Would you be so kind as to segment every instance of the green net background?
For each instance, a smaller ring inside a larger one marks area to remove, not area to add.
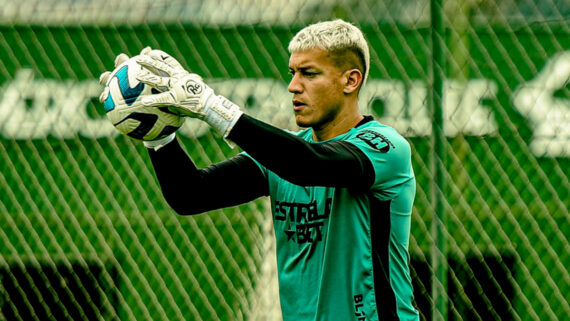
[[[275,284],[270,207],[265,199],[241,206],[190,217],[177,216],[163,200],[146,151],[140,142],[118,135],[106,119],[97,98],[101,90],[97,80],[100,73],[111,68],[118,52],[134,55],[147,45],[169,52],[189,69],[204,76],[216,91],[242,105],[246,112],[278,126],[294,129],[287,86],[288,40],[305,24],[339,16],[360,26],[371,45],[372,62],[368,84],[361,93],[361,110],[398,129],[412,144],[418,191],[413,213],[410,253],[416,299],[423,320],[567,320],[570,313],[570,214],[570,85],[570,4],[566,1],[444,1],[444,66],[432,66],[430,1],[195,1],[29,1],[0,1],[0,320],[280,320]],[[434,175],[432,119],[430,108],[432,69],[442,67],[445,75],[442,102],[445,135],[444,196],[446,250],[441,254],[447,277],[439,280],[434,272]],[[178,136],[188,152],[201,167],[239,153],[198,121],[188,120]],[[434,308],[435,295],[444,296],[445,312]],[[444,293],[435,294],[434,287],[443,284]]]

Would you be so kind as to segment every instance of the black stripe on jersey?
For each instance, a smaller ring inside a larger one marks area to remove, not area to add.
[[[370,196],[370,218],[373,267],[376,302],[380,321],[386,321],[399,320],[397,313],[396,298],[390,282],[389,259],[389,254],[390,232],[391,226],[390,209],[391,201],[382,201]]]

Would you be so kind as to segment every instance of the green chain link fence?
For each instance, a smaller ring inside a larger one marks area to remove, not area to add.
[[[361,93],[362,111],[399,130],[411,142],[418,189],[413,215],[410,250],[413,282],[422,320],[567,320],[570,313],[570,214],[570,4],[565,0],[443,1],[443,7],[434,7],[442,22],[440,56],[434,57],[429,1],[352,0],[238,1],[16,1],[2,0],[0,8],[0,320],[280,320],[271,219],[267,199],[193,217],[178,217],[163,200],[147,155],[140,143],[116,134],[97,99],[101,89],[96,78],[111,67],[115,56],[122,51],[134,56],[147,44],[173,54],[184,66],[204,76],[216,91],[239,103],[250,114],[281,127],[295,129],[287,89],[288,40],[305,24],[339,16],[360,25],[370,43],[372,62],[369,81]],[[199,167],[238,153],[198,121],[188,120],[178,137]],[[436,110],[442,114],[442,140],[432,126]],[[436,75],[442,75],[441,91],[434,91]]]

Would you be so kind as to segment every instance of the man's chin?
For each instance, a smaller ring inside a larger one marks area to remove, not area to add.
[[[303,117],[299,115],[297,115],[295,119],[297,126],[298,126],[302,128],[306,128],[311,127],[311,123],[306,119]]]

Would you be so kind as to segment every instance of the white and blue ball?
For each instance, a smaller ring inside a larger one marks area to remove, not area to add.
[[[109,94],[104,101],[104,105],[107,116],[115,128],[120,132],[133,138],[138,140],[149,141],[156,140],[165,137],[174,132],[183,125],[185,118],[179,114],[171,111],[166,107],[152,107],[144,106],[141,101],[144,95],[158,94],[158,90],[137,80],[136,75],[143,67],[136,62],[136,57],[132,57],[116,68],[114,72],[110,75],[106,85]]]

